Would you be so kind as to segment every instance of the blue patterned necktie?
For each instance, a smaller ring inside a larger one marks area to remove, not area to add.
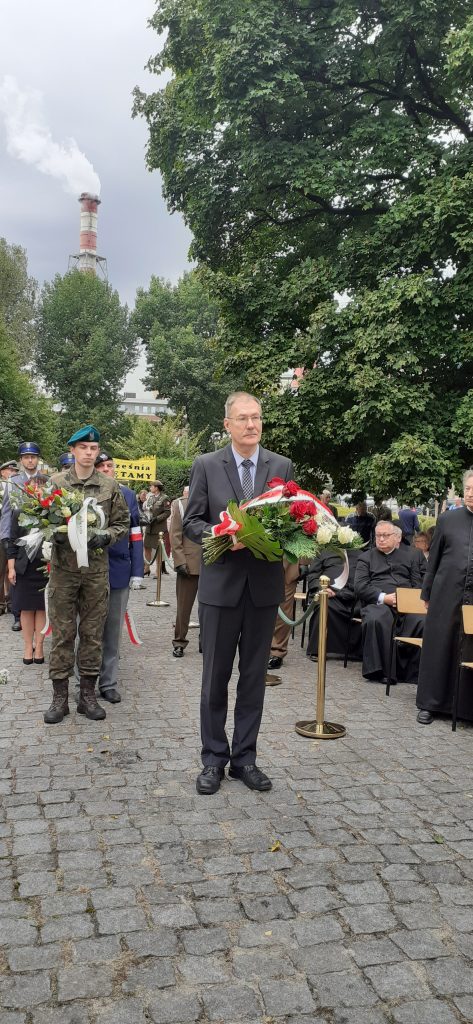
[[[242,488],[245,501],[250,500],[253,496],[253,487],[251,471],[252,463],[251,459],[244,459],[241,464],[243,468],[242,477]]]

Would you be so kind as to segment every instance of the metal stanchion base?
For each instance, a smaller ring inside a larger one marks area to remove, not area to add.
[[[266,686],[276,686],[282,684],[282,677],[279,675],[270,674],[266,673]]]
[[[339,724],[324,721],[320,723],[313,721],[301,721],[296,723],[295,729],[298,734],[305,737],[313,739],[336,739],[345,736],[346,732],[346,728]]]
[[[153,600],[155,601],[146,602],[146,605],[150,607],[169,607],[169,603],[165,601],[159,600]]]

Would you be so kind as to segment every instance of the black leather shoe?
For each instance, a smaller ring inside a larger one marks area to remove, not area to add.
[[[181,647],[174,647],[173,650],[173,657],[178,658],[182,658],[184,654],[184,649]]]
[[[273,669],[277,669],[281,668],[283,663],[283,659],[279,657],[271,657],[268,662],[268,666],[267,667],[272,670]]]
[[[221,782],[224,777],[224,769],[217,766],[206,766],[197,778],[196,783],[197,792],[202,795],[211,795],[217,792],[220,787]]]
[[[229,778],[241,780],[248,788],[261,792],[269,791],[272,787],[272,782],[255,764],[238,767],[231,765],[229,769]]]
[[[417,717],[417,723],[427,725],[433,723],[433,715],[427,710],[419,710]]]
[[[15,620],[11,627],[11,631],[18,632],[22,630],[21,623],[19,620]]]
[[[100,698],[114,704],[117,704],[121,702],[121,697],[119,692],[116,688],[112,688],[104,691],[100,691]]]

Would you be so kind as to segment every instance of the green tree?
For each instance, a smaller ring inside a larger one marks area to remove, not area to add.
[[[149,63],[152,71],[171,70],[173,77],[160,91],[148,96],[136,90],[134,111],[145,116],[149,127],[148,166],[161,169],[169,207],[182,211],[194,235],[192,255],[212,271],[221,309],[219,351],[230,373],[244,369],[246,384],[264,397],[269,440],[294,457],[302,472],[328,471],[337,487],[383,487],[424,497],[443,489],[472,451],[463,427],[473,400],[473,329],[471,299],[473,220],[471,197],[473,181],[473,20],[467,0],[329,0],[298,0],[161,0],[152,25],[167,37],[160,55]],[[297,399],[280,391],[280,373],[292,366],[306,367]],[[338,293],[350,300],[344,309],[333,298]]]
[[[129,416],[126,424],[128,428],[126,435],[118,435],[112,446],[112,453],[120,458],[130,459],[156,456],[157,459],[192,459],[200,453],[201,437],[192,435],[188,427],[184,423],[182,417],[164,416],[158,424],[141,417]]]
[[[216,341],[218,306],[209,293],[202,276],[194,271],[186,274],[175,285],[153,276],[148,290],[138,289],[132,321],[133,327],[146,346],[148,363],[147,385],[169,400],[172,409],[184,411],[191,430],[195,432],[204,430],[208,433],[221,427],[225,398],[234,385],[228,374],[221,373],[219,353]]]
[[[58,452],[57,434],[58,430],[57,416],[52,409],[51,402],[37,390],[28,373],[21,369],[18,353],[1,318],[0,320],[0,462],[16,457],[18,444],[22,440],[35,440],[40,446],[42,455],[51,465],[55,465]]]
[[[61,433],[65,439],[82,424],[92,422],[100,431],[105,442],[112,438],[125,417],[119,413],[120,389],[136,358],[136,342],[130,326],[127,307],[120,304],[118,293],[94,275],[73,271],[45,285],[42,292],[38,320],[38,369],[52,397],[61,406]]]
[[[35,351],[35,321],[36,283],[28,274],[26,251],[19,246],[7,243],[4,238],[0,238],[0,314],[22,365],[33,362]]]

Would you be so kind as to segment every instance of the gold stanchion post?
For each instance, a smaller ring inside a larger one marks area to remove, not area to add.
[[[162,565],[163,559],[162,551],[163,549],[163,532],[159,532],[156,566],[156,574],[157,578],[156,593],[156,599],[153,601],[147,602],[147,606],[154,607],[165,607],[170,606],[168,602],[161,600]]]
[[[316,700],[316,720],[296,722],[295,730],[299,735],[314,739],[334,739],[343,737],[346,732],[345,727],[335,723],[331,723],[324,720],[325,708],[325,690],[326,670],[328,606],[329,596],[328,591],[330,583],[329,577],[322,575],[319,580],[319,629]]]

